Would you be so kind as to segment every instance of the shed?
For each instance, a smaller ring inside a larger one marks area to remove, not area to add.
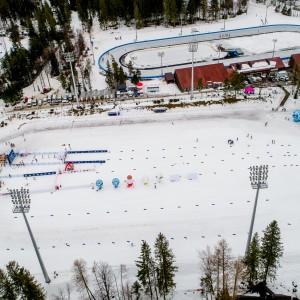
[[[124,84],[118,84],[117,89],[118,91],[122,92],[126,92],[127,91],[127,87],[126,83],[122,83]]]
[[[289,62],[289,66],[298,71],[300,71],[300,54],[293,54],[293,56],[292,54]]]
[[[0,163],[2,164],[6,164],[7,160],[7,156],[4,154],[0,154]]]
[[[174,75],[170,72],[166,73],[165,74],[165,81],[168,83],[166,84],[172,83],[176,82],[175,81]]]

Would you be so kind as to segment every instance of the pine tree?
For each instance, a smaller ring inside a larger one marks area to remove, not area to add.
[[[232,88],[235,92],[235,98],[237,93],[237,92],[245,87],[244,78],[243,74],[238,73],[238,71],[234,70],[233,71],[230,76],[230,84]]]
[[[51,76],[58,76],[59,74],[59,68],[58,61],[55,54],[54,50],[53,48],[51,52],[50,50],[49,56],[49,60],[51,65]]]
[[[99,0],[99,4],[98,21],[99,19],[100,26],[106,30],[107,28],[107,23],[109,18],[108,16],[108,12],[105,0]]]
[[[258,233],[255,233],[252,238],[248,253],[247,254],[245,259],[246,265],[246,273],[245,277],[248,282],[251,283],[255,284],[257,281],[259,276],[260,256],[260,246]]]
[[[30,272],[23,267],[20,267],[18,263],[14,261],[10,261],[6,266],[6,271],[0,269],[0,298],[4,300],[15,300],[19,299],[30,300],[42,300],[46,299],[46,293],[42,287],[35,279],[30,273]]]
[[[130,60],[127,66],[129,75],[130,77],[132,75],[134,71],[133,67],[133,63],[132,60]]]
[[[125,83],[125,82],[127,78],[127,76],[122,67],[121,65],[119,68],[119,76],[118,74],[119,79],[119,83],[121,84]]]
[[[86,47],[85,42],[83,36],[81,32],[79,32],[78,35],[77,40],[77,44],[79,56],[81,56],[82,55],[85,48]]]
[[[141,253],[138,259],[138,260],[135,261],[138,272],[137,277],[145,293],[145,294],[150,296],[150,299],[153,299],[155,295],[155,264],[152,255],[150,245],[145,241],[144,240],[141,246]]]
[[[141,16],[139,7],[138,2],[137,0],[134,0],[134,17],[136,24],[136,29],[138,29],[142,27],[143,27],[144,23],[143,25],[143,20]]]
[[[111,65],[112,67],[113,77],[114,83],[114,87],[116,88],[120,81],[119,80],[119,69],[118,64],[114,58],[113,56],[111,57],[112,61]]]
[[[159,293],[163,298],[165,300],[167,295],[173,292],[176,286],[176,284],[174,280],[175,274],[179,268],[174,265],[175,261],[175,257],[171,248],[169,248],[169,243],[165,236],[161,233],[159,233],[156,239],[154,247],[154,251],[156,266],[156,275],[157,285]]]
[[[176,25],[176,23],[178,19],[178,10],[176,2],[176,0],[170,0],[170,22],[173,23],[174,28]]]
[[[45,2],[44,7],[45,18],[48,26],[49,26],[49,32],[51,39],[57,39],[57,36],[56,21],[53,15],[53,13],[48,3],[49,2]]]
[[[279,260],[283,254],[283,248],[281,240],[280,230],[278,224],[276,220],[274,220],[268,225],[262,238],[261,251],[261,256],[260,254],[261,259],[262,279],[263,281],[267,281],[267,279],[274,280],[276,279],[276,273],[279,266]]]
[[[137,70],[133,71],[133,74],[131,79],[131,83],[135,84],[136,85],[141,79],[141,73],[139,69],[135,69]]]
[[[219,11],[219,0],[211,0],[210,2],[210,6],[211,16],[214,20],[218,19]]]
[[[202,15],[202,18],[205,22],[207,19],[207,15],[208,5],[207,0],[201,0],[201,4],[200,7]]]
[[[197,86],[200,91],[203,87],[203,81],[201,77],[199,79],[198,77]]]
[[[110,62],[107,59],[106,72],[106,82],[110,88],[114,88],[114,82],[113,73]]]
[[[171,15],[170,0],[163,0],[164,14],[165,22],[168,23],[171,21]]]
[[[15,103],[19,101],[23,95],[22,88],[19,82],[14,82],[7,84],[1,94],[1,98],[7,103]]]
[[[132,285],[131,290],[131,294],[134,295],[135,295],[135,300],[139,300],[141,296],[142,292],[142,287],[140,283],[138,282],[140,281],[135,281]]]

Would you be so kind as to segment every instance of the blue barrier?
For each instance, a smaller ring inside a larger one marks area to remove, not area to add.
[[[82,164],[86,163],[85,164],[89,163],[93,164],[94,163],[105,163],[105,160],[93,160],[91,161],[65,161],[65,164],[69,163],[78,164]]]
[[[54,175],[57,173],[54,171],[49,172],[35,173],[28,174],[25,174],[22,176],[27,177],[32,177],[41,176],[50,175]]]
[[[10,165],[11,165],[13,161],[16,157],[18,155],[14,152],[13,148],[7,156],[8,161]]]
[[[76,151],[67,151],[67,154],[75,154],[90,153],[106,153],[109,151],[107,150],[80,150]]]

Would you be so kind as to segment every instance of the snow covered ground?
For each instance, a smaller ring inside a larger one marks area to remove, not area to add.
[[[1,177],[10,174],[0,192],[6,193],[7,189],[25,187],[30,189],[32,202],[30,211],[27,215],[52,282],[44,287],[50,295],[70,279],[72,262],[77,258],[84,258],[91,266],[94,259],[107,262],[116,268],[120,263],[128,265],[131,276],[135,274],[134,261],[139,255],[141,240],[145,240],[152,245],[158,233],[163,232],[169,240],[175,254],[179,269],[176,279],[177,287],[176,299],[197,299],[195,294],[184,295],[185,291],[199,287],[198,251],[205,249],[207,245],[213,247],[220,238],[225,238],[233,249],[233,254],[243,256],[245,248],[255,194],[250,185],[248,168],[252,165],[269,164],[269,188],[260,192],[254,231],[261,233],[272,220],[277,220],[281,229],[284,246],[284,255],[279,273],[279,282],[288,287],[292,281],[299,279],[298,272],[300,268],[300,245],[294,241],[300,226],[297,197],[300,191],[297,176],[299,172],[299,124],[292,122],[291,113],[299,104],[291,98],[287,104],[287,112],[271,110],[279,105],[283,95],[265,90],[263,94],[270,95],[265,102],[252,101],[233,105],[198,107],[170,110],[164,114],[156,114],[142,110],[111,118],[104,114],[78,117],[65,117],[61,115],[33,120],[12,120],[7,127],[1,128],[0,152],[9,153],[8,141],[16,144],[15,151],[40,152],[36,156],[18,157],[16,163],[25,162],[25,167],[2,167]],[[12,213],[12,204],[9,196],[3,194],[0,198],[0,230],[1,234],[0,265],[4,266],[8,261],[14,259],[27,268],[43,283],[43,277],[22,216]],[[31,178],[13,177],[19,174],[62,170],[65,166],[46,164],[59,161],[56,154],[47,153],[70,150],[107,149],[108,153],[71,155],[67,158],[78,160],[106,160],[105,164],[74,165],[76,170],[90,170],[85,172]],[[103,190],[97,192],[90,187],[98,178],[104,181]],[[127,189],[124,181],[129,173],[135,179],[134,188]],[[118,189],[113,188],[111,181],[116,176],[122,182]],[[161,172],[165,179],[155,187],[156,176]],[[180,181],[170,182],[170,175],[180,175]],[[191,173],[197,174],[197,179],[189,181],[186,176]],[[141,180],[146,175],[151,181],[146,187]],[[230,148],[227,139],[234,139],[234,145]],[[61,185],[61,189],[55,192],[54,185]],[[53,278],[54,270],[58,273],[59,277]],[[30,165],[38,162],[46,165]]]

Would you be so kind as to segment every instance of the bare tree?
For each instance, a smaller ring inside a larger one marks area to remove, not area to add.
[[[55,294],[52,296],[52,300],[71,300],[71,285],[68,283],[66,283],[65,289],[61,288],[59,288],[57,294]]]
[[[234,274],[233,287],[232,295],[232,299],[235,299],[238,286],[238,282],[242,279],[245,272],[245,265],[241,258],[237,258],[239,259],[235,259],[233,263]]]
[[[92,89],[91,82],[91,74],[92,68],[90,59],[88,59],[87,58],[86,63],[83,73],[84,79],[87,80],[90,91]]]
[[[85,290],[88,295],[89,299],[89,300],[93,299],[96,300],[88,285],[88,284],[87,263],[82,259],[78,259],[74,261],[72,270],[73,274],[73,276],[72,280],[76,287],[78,292],[79,292],[83,293]]]
[[[131,285],[128,279],[127,274],[127,270],[126,265],[121,264],[120,267],[119,272],[120,270],[120,276],[121,294],[121,299],[124,300],[130,300],[132,299],[131,286]]]
[[[207,298],[209,294],[210,295],[210,299],[212,300],[215,293],[215,277],[216,273],[215,270],[214,257],[209,246],[208,245],[206,251],[201,251],[199,252],[200,264],[200,269],[203,275],[202,275],[200,279],[201,283],[201,287],[203,288],[203,291],[206,295]]]
[[[232,263],[231,249],[225,239],[221,239],[218,243],[215,249],[215,257],[218,263],[220,264],[222,277],[222,286],[221,293],[220,295],[221,299],[225,299],[229,298],[229,292],[228,294],[229,286],[229,281],[231,270],[231,261]]]
[[[110,300],[115,298],[116,294],[113,283],[114,278],[114,274],[111,268],[107,263],[101,262],[94,262],[93,268],[93,272],[95,277],[97,288],[97,296],[99,296],[101,300]]]

